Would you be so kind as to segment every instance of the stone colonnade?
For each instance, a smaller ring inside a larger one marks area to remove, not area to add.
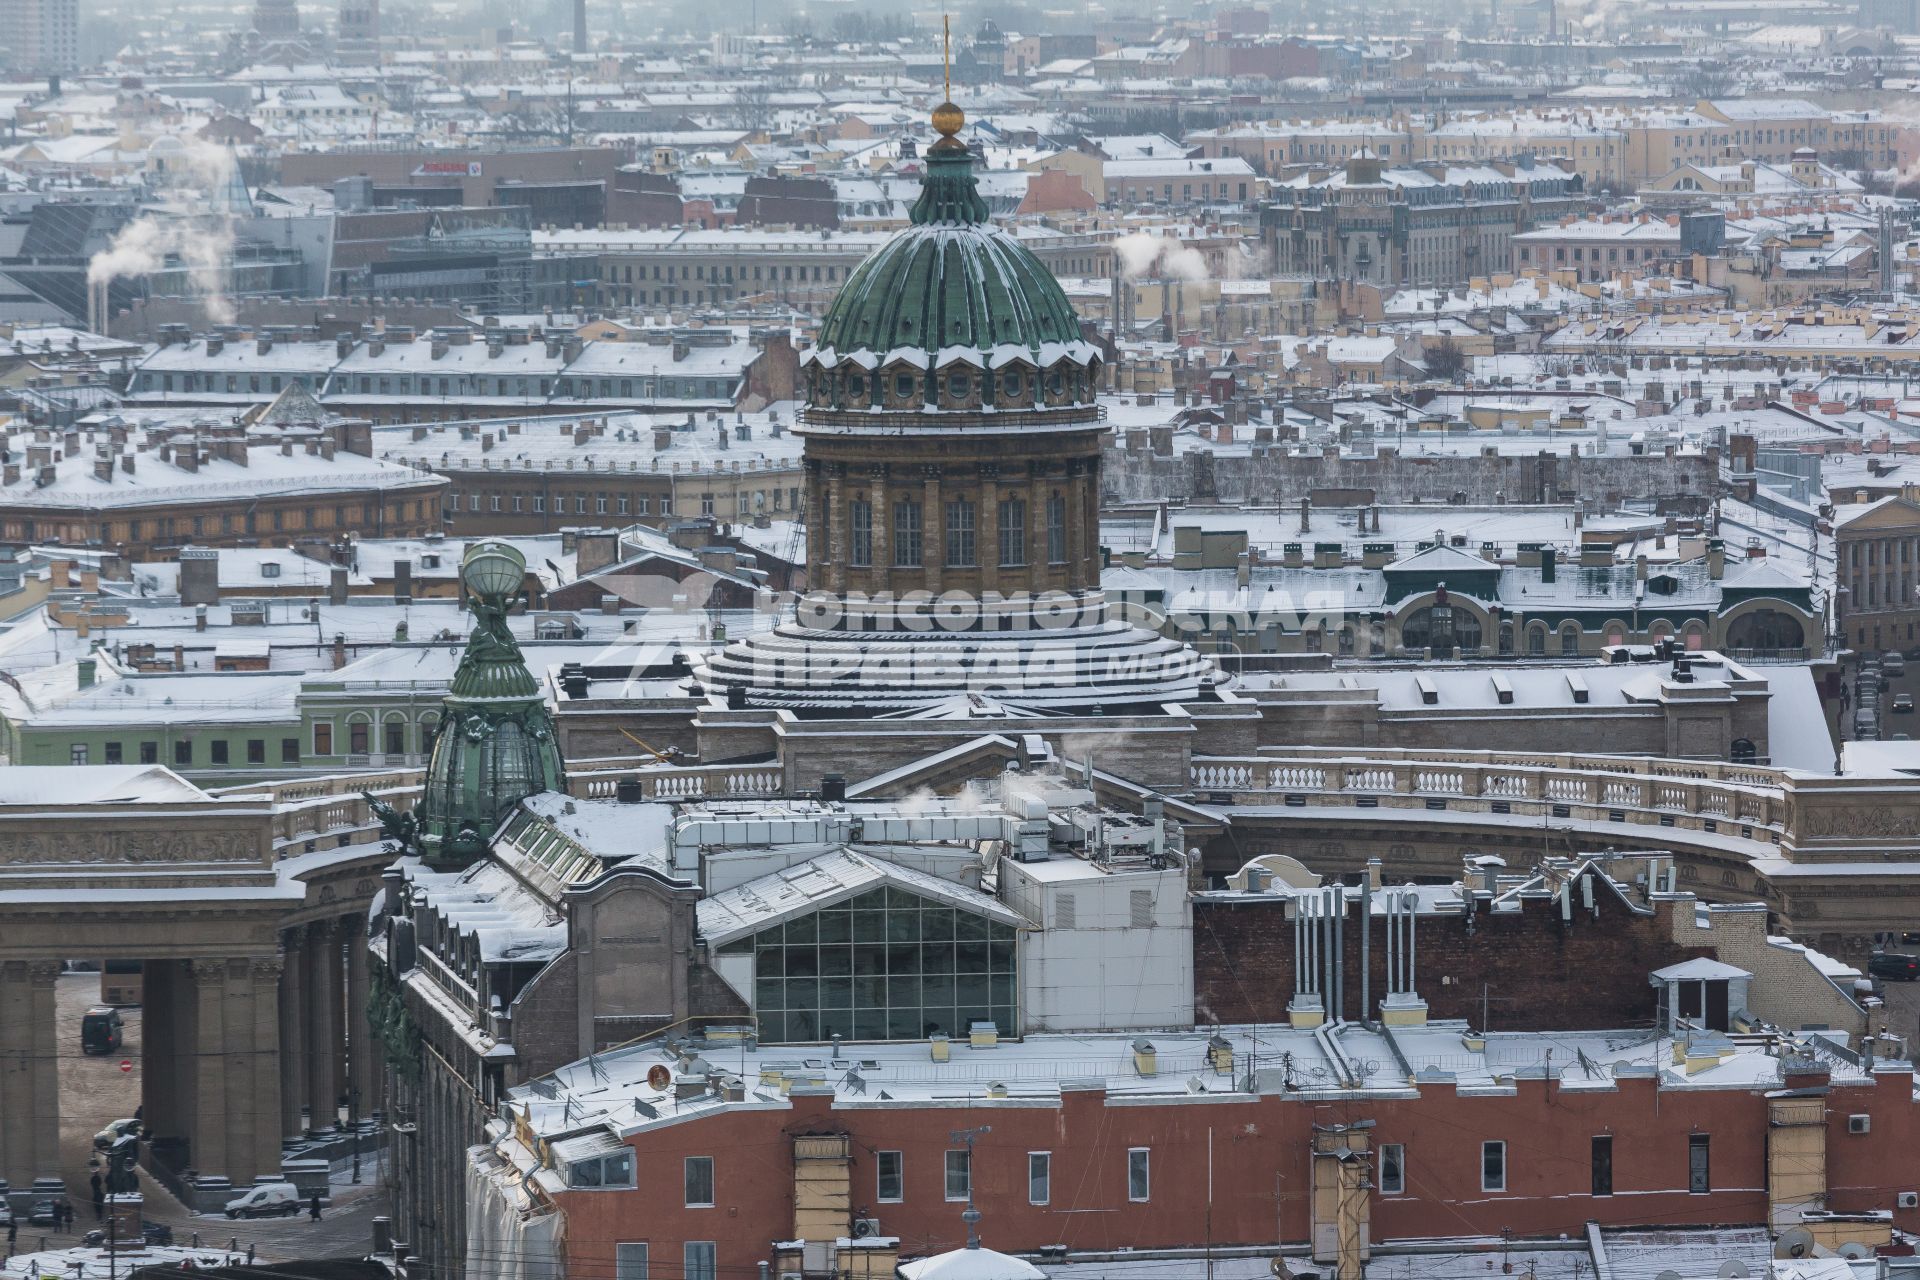
[[[382,1056],[364,1018],[370,992],[365,916],[356,912],[282,928],[275,952],[145,960],[141,1025],[142,1111],[155,1159],[181,1173],[227,1176],[237,1188],[279,1174],[286,1145],[338,1132],[343,1116],[365,1117],[381,1107]],[[61,960],[0,959],[0,1175],[16,1194],[76,1163],[59,1149],[60,1056],[80,1053],[80,1045],[58,1043],[54,998]]]

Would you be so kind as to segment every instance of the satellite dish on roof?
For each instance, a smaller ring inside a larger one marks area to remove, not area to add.
[[[1841,1258],[1856,1260],[1867,1259],[1873,1256],[1872,1250],[1866,1244],[1856,1241],[1850,1241],[1840,1246],[1837,1252]]]
[[[1811,1256],[1815,1241],[1811,1232],[1804,1227],[1794,1226],[1780,1233],[1776,1243],[1776,1255],[1787,1258],[1798,1258]]]
[[[1726,1280],[1742,1280],[1751,1274],[1746,1263],[1737,1259],[1729,1259],[1721,1264],[1716,1274]]]
[[[657,1091],[663,1091],[671,1085],[671,1072],[665,1064],[654,1064],[648,1071],[646,1079],[649,1087]]]
[[[1676,1271],[1668,1269],[1658,1273],[1656,1280],[1683,1280],[1680,1274]]]

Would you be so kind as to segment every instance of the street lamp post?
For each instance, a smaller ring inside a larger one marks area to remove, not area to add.
[[[357,1186],[361,1181],[361,1136],[358,1107],[360,1090],[357,1086],[352,1086],[349,1095],[349,1123],[352,1133],[352,1165],[351,1182]]]

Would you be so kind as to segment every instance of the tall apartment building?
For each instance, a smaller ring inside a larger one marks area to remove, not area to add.
[[[0,28],[7,36],[0,44],[0,65],[17,72],[43,74],[73,71],[79,66],[78,29],[78,0],[0,0]]]

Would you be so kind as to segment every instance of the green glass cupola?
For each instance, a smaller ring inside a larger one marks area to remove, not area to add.
[[[425,860],[436,866],[464,866],[481,855],[498,824],[524,796],[564,788],[564,772],[547,703],[506,623],[506,616],[524,588],[525,559],[517,549],[503,542],[485,541],[470,546],[462,561],[462,578],[476,622],[445,701],[419,809],[419,848]]]
[[[910,213],[911,226],[876,249],[853,273],[823,318],[815,348],[842,354],[864,350],[881,356],[904,349],[935,353],[954,346],[987,352],[1021,347],[1037,358],[1043,347],[1079,341],[1080,324],[1058,280],[1019,239],[991,223],[986,203],[979,194],[971,151],[955,135],[965,122],[960,108],[945,102],[933,112],[933,125],[942,136],[928,150],[920,195]]]

